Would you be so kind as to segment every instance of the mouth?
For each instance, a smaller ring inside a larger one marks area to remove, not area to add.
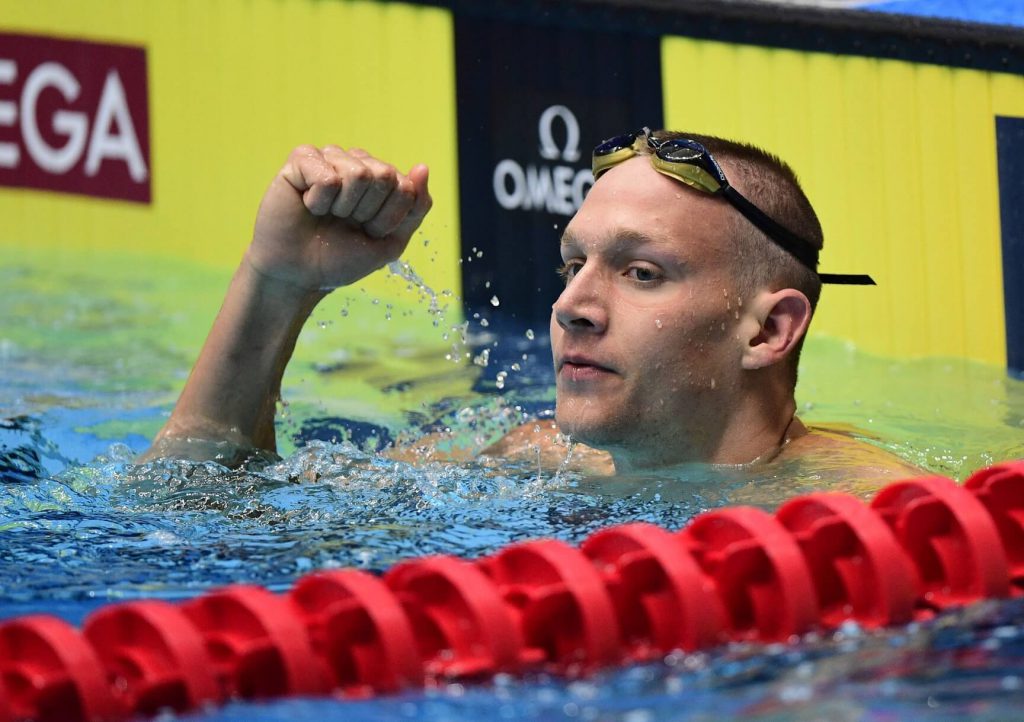
[[[595,380],[616,373],[613,369],[603,365],[588,357],[580,355],[566,355],[560,361],[558,367],[558,376],[574,381],[581,381]]]

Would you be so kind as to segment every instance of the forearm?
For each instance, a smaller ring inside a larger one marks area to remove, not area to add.
[[[276,450],[273,422],[282,377],[302,326],[317,303],[327,294],[323,290],[351,284],[399,257],[431,206],[426,165],[415,165],[408,175],[358,149],[348,152],[334,145],[319,149],[308,145],[296,148],[268,188],[260,204],[251,243],[172,415],[140,462],[161,457],[215,459],[226,464],[239,463],[252,449]]]
[[[225,300],[170,418],[141,460],[168,455],[194,458],[213,457],[216,449],[231,448],[276,450],[273,420],[283,374],[303,325],[316,304],[326,293],[306,290],[261,275],[244,259],[232,280]]]

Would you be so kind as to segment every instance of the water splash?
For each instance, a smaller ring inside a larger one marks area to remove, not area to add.
[[[394,275],[406,281],[421,294],[421,298],[426,298],[429,303],[427,311],[429,315],[433,317],[433,324],[436,328],[444,322],[443,311],[438,294],[415,272],[406,260],[396,260],[388,264],[387,268]]]

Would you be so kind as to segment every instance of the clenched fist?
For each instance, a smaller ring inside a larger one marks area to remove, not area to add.
[[[362,150],[329,145],[321,149],[311,146],[301,146],[295,149],[264,195],[258,213],[252,242],[246,254],[247,261],[261,275],[308,290],[326,291],[352,283],[399,257],[432,205],[427,185],[428,168],[418,164],[406,175]]]

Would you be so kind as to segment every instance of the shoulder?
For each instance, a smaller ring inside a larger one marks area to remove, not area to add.
[[[880,486],[901,478],[927,475],[931,473],[862,438],[852,430],[837,426],[816,425],[807,427],[805,433],[787,443],[782,449],[775,461],[798,461],[802,464],[832,470],[837,476],[856,477],[865,481],[877,480]]]
[[[801,431],[786,442],[775,457],[744,468],[746,478],[730,488],[728,495],[730,503],[747,504],[773,509],[786,500],[802,494],[825,491],[851,494],[867,502],[886,486],[900,480],[933,474],[866,440],[866,436],[856,430],[833,426],[817,426],[805,428],[801,425]]]

